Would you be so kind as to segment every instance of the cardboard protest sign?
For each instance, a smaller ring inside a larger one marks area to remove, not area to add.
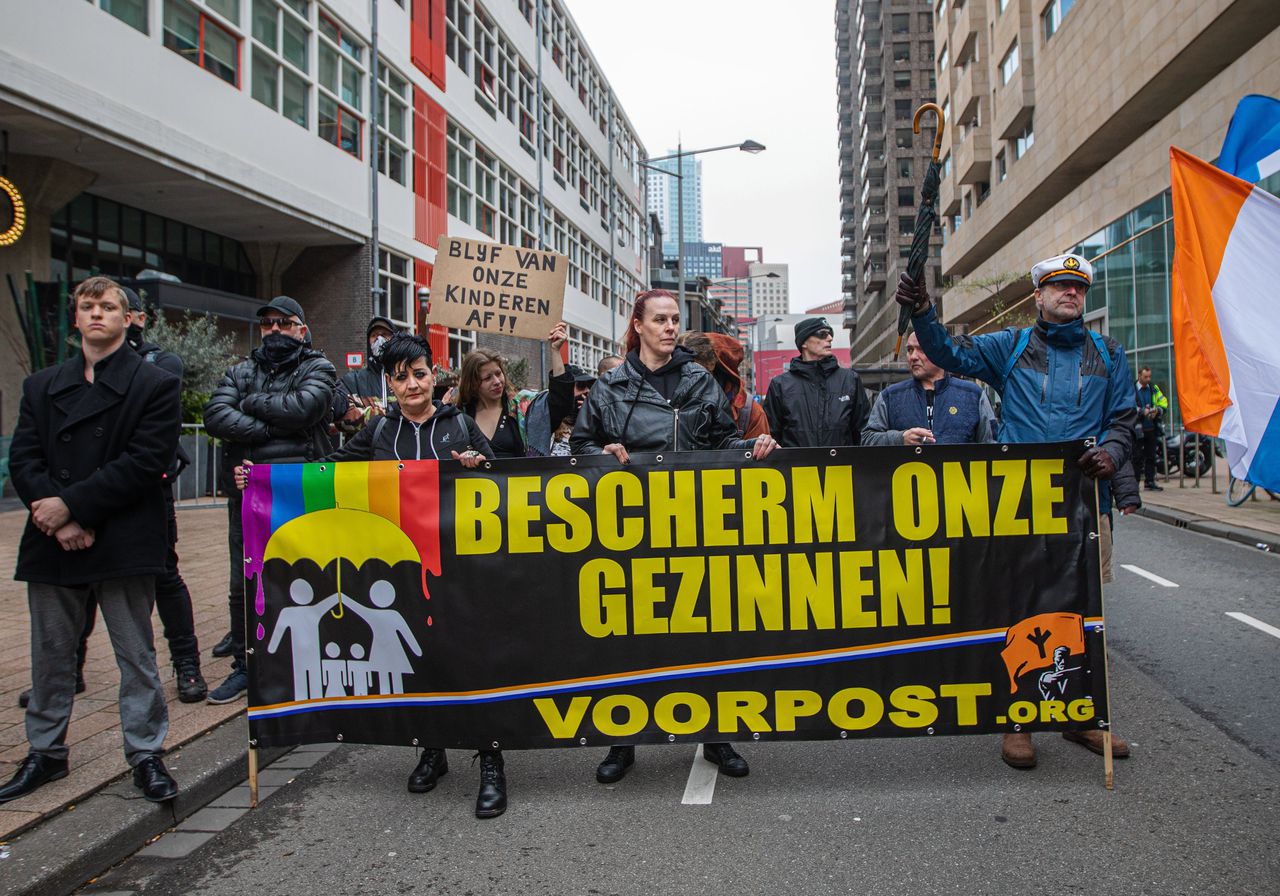
[[[567,257],[555,253],[447,236],[440,239],[432,280],[429,319],[431,323],[458,328],[497,333],[541,340],[561,318],[569,261]]]

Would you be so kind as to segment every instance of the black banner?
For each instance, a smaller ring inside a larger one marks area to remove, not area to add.
[[[735,451],[635,456],[627,467],[605,457],[500,461],[472,471],[450,461],[254,467],[245,503],[246,555],[259,599],[249,607],[250,733],[259,746],[325,741],[518,749],[583,744],[906,736],[1065,729],[1106,725],[1107,710],[1095,486],[1075,466],[1085,443],[787,450],[755,463]]]

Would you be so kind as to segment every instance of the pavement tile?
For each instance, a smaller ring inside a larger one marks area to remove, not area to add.
[[[246,813],[247,809],[224,807],[215,808],[210,806],[200,810],[187,818],[178,826],[177,831],[195,831],[218,832],[224,830]]]
[[[309,768],[327,756],[330,751],[314,751],[300,752],[294,751],[272,763],[269,768],[274,770],[281,769],[303,770]]]
[[[1225,461],[1219,458],[1222,465],[1217,483],[1217,493],[1214,492],[1214,485],[1210,477],[1202,477],[1199,488],[1195,486],[1193,480],[1185,480],[1181,488],[1176,477],[1164,482],[1162,492],[1141,491],[1141,497],[1145,505],[1162,507],[1216,521],[1229,526],[1244,527],[1272,535],[1280,535],[1280,501],[1273,500],[1260,490],[1256,490],[1254,499],[1235,508],[1226,504],[1225,490],[1227,486]]]
[[[282,768],[278,769],[273,766],[261,771],[258,776],[259,787],[276,787],[283,786],[291,782],[299,773],[297,769]]]
[[[217,832],[175,831],[166,834],[158,840],[140,851],[139,856],[168,859],[177,859],[186,857],[193,851],[214,837]]]
[[[210,803],[208,807],[219,808],[231,808],[248,809],[250,805],[248,784],[242,784],[232,789],[222,796]],[[281,788],[274,786],[265,786],[259,785],[259,800],[260,802]]]

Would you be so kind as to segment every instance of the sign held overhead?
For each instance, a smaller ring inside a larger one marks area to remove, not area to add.
[[[561,319],[569,261],[567,257],[555,253],[447,236],[440,239],[432,280],[429,319],[431,323],[458,328],[540,339]]]

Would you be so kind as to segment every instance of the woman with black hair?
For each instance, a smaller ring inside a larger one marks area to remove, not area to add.
[[[750,450],[753,460],[763,460],[778,444],[767,432],[753,439],[740,439],[727,395],[710,373],[696,362],[693,353],[677,345],[680,317],[677,297],[664,290],[650,290],[637,296],[625,339],[627,352],[624,362],[598,379],[579,412],[571,441],[574,455],[611,454],[624,464],[630,463],[630,452],[691,451],[714,449]],[[614,745],[597,769],[597,780],[605,784],[622,779],[634,761],[634,745]],[[747,762],[727,743],[707,743],[702,754],[728,776],[739,777],[749,774]]]
[[[383,346],[380,358],[387,381],[396,401],[388,406],[385,416],[377,418],[351,438],[342,448],[322,459],[326,462],[395,460],[458,460],[464,467],[475,468],[494,455],[488,441],[473,419],[456,407],[433,401],[432,353],[427,340],[417,335],[397,334]],[[480,784],[475,811],[477,818],[492,818],[504,813],[507,803],[503,755],[499,750],[480,750]],[[428,793],[449,769],[444,748],[427,747],[408,780],[408,790],[413,793]],[[244,467],[236,468],[237,486],[245,488]]]

